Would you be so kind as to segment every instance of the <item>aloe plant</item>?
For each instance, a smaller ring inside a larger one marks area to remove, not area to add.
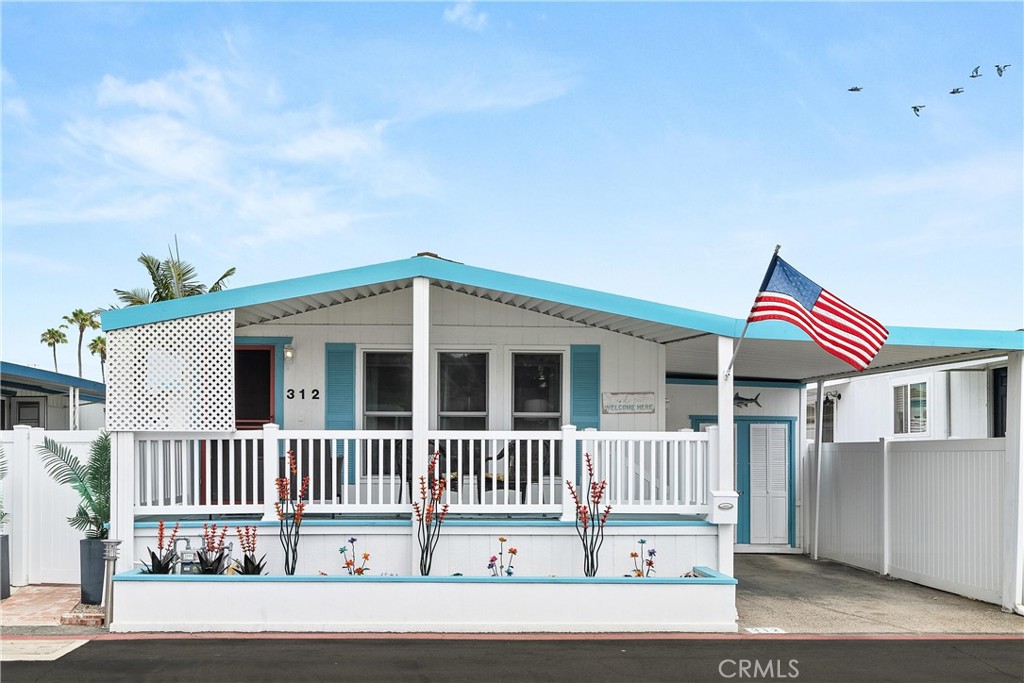
[[[85,532],[86,538],[95,539],[107,539],[110,511],[110,435],[104,431],[90,444],[88,461],[84,464],[65,446],[49,437],[44,437],[43,445],[36,447],[46,471],[57,483],[70,486],[79,494],[81,499],[75,515],[67,518],[71,527]]]

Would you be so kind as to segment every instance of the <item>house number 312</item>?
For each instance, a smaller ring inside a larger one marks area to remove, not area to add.
[[[307,390],[303,388],[296,391],[295,389],[288,389],[286,393],[286,399],[294,399],[297,397],[300,399],[306,399]],[[320,389],[311,389],[309,391],[311,400],[320,400]]]

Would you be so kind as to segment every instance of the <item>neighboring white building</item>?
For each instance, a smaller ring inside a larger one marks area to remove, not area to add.
[[[858,442],[884,437],[896,439],[928,439],[1005,437],[1007,425],[1008,360],[1005,356],[978,361],[967,361],[826,382],[823,421],[823,442]],[[816,384],[809,387],[806,413],[808,420],[807,438],[813,439],[813,423]]]
[[[16,424],[53,430],[82,429],[87,430],[103,428],[105,420],[105,387],[103,383],[54,372],[7,362],[0,363],[0,430],[9,430]]]

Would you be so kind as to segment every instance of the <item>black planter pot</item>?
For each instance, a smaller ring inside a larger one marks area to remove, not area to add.
[[[10,597],[10,559],[9,536],[5,534],[0,535],[0,600]]]
[[[104,573],[103,542],[98,539],[82,539],[80,544],[81,596],[81,603],[89,605],[98,605],[102,603]]]

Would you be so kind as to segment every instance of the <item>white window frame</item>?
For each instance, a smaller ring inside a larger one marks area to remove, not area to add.
[[[366,360],[367,354],[402,353],[412,354],[412,349],[407,346],[399,346],[389,347],[376,345],[371,347],[357,347],[356,388],[356,396],[358,421],[361,429],[367,429],[366,392],[366,383],[368,375],[366,368]],[[387,416],[403,417],[407,415],[411,418],[412,412],[398,411],[374,411],[372,417]],[[415,396],[413,396],[413,405],[415,405]]]
[[[507,348],[505,364],[507,378],[503,390],[508,402],[506,413],[508,421],[507,430],[514,430],[514,418],[525,416],[514,412],[514,356],[519,354],[540,355],[560,355],[561,373],[559,427],[568,423],[570,418],[567,413],[570,405],[569,347],[550,347],[546,346],[537,348],[523,347]],[[553,413],[531,413],[527,415],[554,416]]]
[[[449,416],[470,417],[484,417],[484,430],[490,429],[493,400],[492,394],[494,382],[493,351],[490,347],[443,347],[433,349],[431,378],[434,385],[431,389],[431,412],[434,423],[432,428],[441,430],[441,418]],[[442,415],[441,406],[441,365],[440,360],[442,354],[477,354],[484,355],[486,360],[485,365],[486,373],[484,395],[486,409],[482,412],[452,412]]]
[[[890,383],[890,398],[888,419],[892,436],[896,439],[914,439],[929,438],[932,430],[933,416],[931,405],[933,395],[931,378],[927,376],[901,378]],[[911,387],[919,384],[925,386],[925,410],[924,414],[925,428],[921,431],[910,431],[910,405]],[[896,406],[896,389],[901,387],[906,389],[906,399],[908,403],[907,422],[907,432],[897,432],[895,428]]]

